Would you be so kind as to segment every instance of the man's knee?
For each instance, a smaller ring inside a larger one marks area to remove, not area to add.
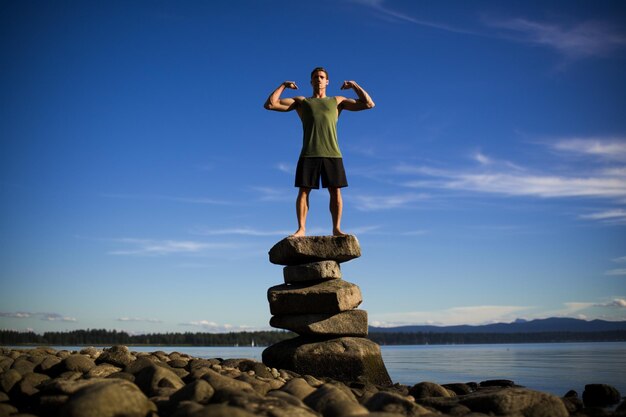
[[[341,196],[341,188],[337,187],[328,187],[329,194],[332,196]]]

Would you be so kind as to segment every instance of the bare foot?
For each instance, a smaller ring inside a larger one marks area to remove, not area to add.
[[[304,237],[305,235],[305,229],[301,228],[299,228],[295,233],[289,236],[290,237]]]
[[[334,229],[333,232],[333,236],[346,236],[349,234],[342,232],[342,231],[338,229]]]

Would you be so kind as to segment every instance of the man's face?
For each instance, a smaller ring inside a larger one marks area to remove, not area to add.
[[[329,80],[328,80],[325,72],[323,71],[316,71],[313,75],[311,79],[311,83],[314,88],[322,89],[323,88],[327,87]]]

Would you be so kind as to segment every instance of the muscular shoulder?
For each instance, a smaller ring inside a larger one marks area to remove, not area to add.
[[[336,98],[338,108],[342,108],[344,104],[351,102],[354,102],[354,99],[349,98],[342,96],[335,96],[335,100]]]

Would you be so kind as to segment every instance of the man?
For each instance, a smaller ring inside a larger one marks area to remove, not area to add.
[[[310,97],[298,96],[291,98],[280,98],[285,89],[298,89],[294,81],[285,81],[271,93],[264,105],[265,109],[283,112],[296,110],[303,124],[303,144],[296,172],[295,186],[299,188],[296,205],[298,228],[293,237],[306,236],[306,221],[309,205],[309,196],[311,189],[318,189],[321,177],[323,188],[328,188],[330,196],[330,208],[332,220],[332,232],[335,237],[345,235],[340,227],[343,205],[340,189],[348,185],[337,140],[336,123],[342,110],[359,111],[373,108],[375,104],[366,91],[353,81],[344,81],[341,90],[353,89],[359,98],[354,99],[341,96],[327,97],[326,90],[329,83],[328,74],[324,68],[318,67],[311,72],[311,83],[314,94]]]

